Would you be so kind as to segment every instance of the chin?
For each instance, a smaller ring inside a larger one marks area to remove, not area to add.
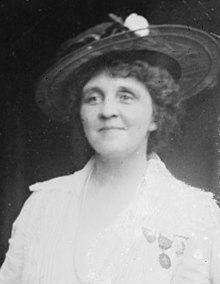
[[[110,158],[114,158],[114,157],[116,158],[122,156],[123,156],[121,151],[117,149],[112,150],[114,149],[108,150],[107,149],[104,151],[105,150],[101,151],[100,150],[96,152],[98,153],[98,154],[103,157]]]
[[[126,147],[119,147],[117,144],[114,148],[112,144],[111,147],[99,148],[96,147],[96,148],[95,152],[100,156],[106,159],[116,159],[114,160],[121,159],[125,159],[129,156],[136,151],[133,149],[126,149]]]

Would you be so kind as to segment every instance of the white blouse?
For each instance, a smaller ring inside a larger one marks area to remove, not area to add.
[[[57,178],[41,183],[37,183],[29,188],[33,192],[26,202],[20,214],[14,223],[8,252],[0,271],[0,284],[126,284],[220,284],[220,210],[215,201],[212,194],[190,186],[174,178],[159,159],[154,157],[149,160],[148,166],[145,177],[132,203],[118,218],[115,222],[98,233],[95,239],[91,241],[86,251],[87,271],[83,276],[74,261],[75,243],[75,237],[81,202],[85,182],[93,166],[93,159],[82,170],[72,175]]]

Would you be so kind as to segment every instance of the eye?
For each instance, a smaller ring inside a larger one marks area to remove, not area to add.
[[[131,103],[134,99],[134,97],[131,93],[127,92],[122,92],[119,94],[120,102],[125,103]]]
[[[82,101],[87,104],[93,105],[98,104],[102,101],[102,97],[99,93],[91,92],[93,93],[88,93],[83,96],[83,100]]]

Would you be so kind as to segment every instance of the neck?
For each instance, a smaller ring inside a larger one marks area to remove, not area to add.
[[[146,146],[142,149],[125,158],[105,158],[97,154],[95,156],[95,166],[94,170],[93,177],[100,186],[108,186],[116,188],[123,186],[131,186],[139,182],[145,173],[147,164]]]

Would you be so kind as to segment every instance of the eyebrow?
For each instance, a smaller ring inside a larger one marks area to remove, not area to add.
[[[89,94],[89,93],[93,93],[96,92],[104,96],[104,92],[98,87],[89,87],[89,88],[84,90],[83,88],[82,93],[82,95],[83,97]]]
[[[135,96],[139,95],[138,94],[137,91],[136,91],[129,87],[129,88],[124,86],[120,86],[119,89],[119,91],[122,91],[127,92]]]

